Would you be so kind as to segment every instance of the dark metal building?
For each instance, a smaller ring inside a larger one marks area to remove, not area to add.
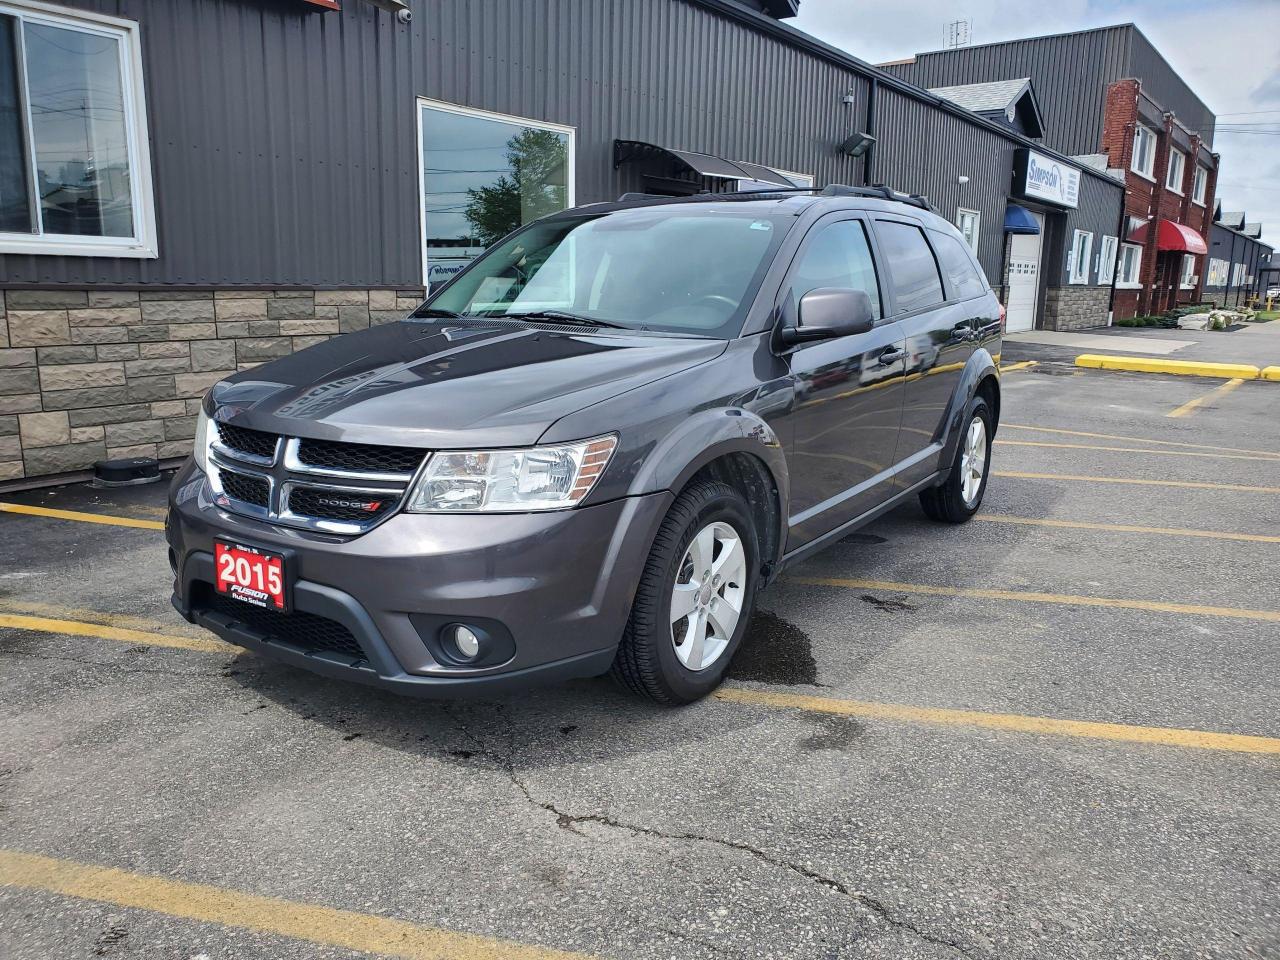
[[[25,56],[0,58],[1,115],[33,118],[11,136],[23,149],[0,153],[0,182],[32,200],[0,210],[0,350],[23,350],[0,375],[0,480],[79,469],[104,455],[180,455],[189,444],[191,400],[222,375],[340,333],[405,315],[429,282],[446,278],[506,230],[562,206],[615,198],[626,190],[666,193],[737,189],[743,180],[810,185],[883,183],[928,197],[971,240],[994,286],[1001,290],[1009,267],[1006,221],[1018,151],[1030,148],[1076,187],[1070,202],[1026,198],[1045,215],[1045,265],[1035,278],[1033,299],[1045,316],[1063,279],[1071,231],[1117,223],[1123,188],[1103,174],[781,23],[796,5],[789,0],[411,0],[411,20],[362,0],[0,0],[0,45]],[[75,127],[39,118],[88,114],[98,119]],[[65,55],[91,36],[95,57]],[[1106,323],[1104,303],[1092,305],[1094,323]],[[41,78],[61,73],[61,88]]]

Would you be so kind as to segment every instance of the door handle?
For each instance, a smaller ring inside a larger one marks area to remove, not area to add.
[[[878,363],[881,365],[889,365],[903,359],[906,355],[905,351],[894,348],[890,348],[878,356]]]
[[[967,323],[957,324],[953,329],[953,333],[962,341],[969,341],[977,339],[977,332]]]

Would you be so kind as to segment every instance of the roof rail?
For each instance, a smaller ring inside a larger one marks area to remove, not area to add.
[[[934,213],[938,213],[926,196],[896,191],[883,184],[867,186],[853,186],[841,184],[831,184],[823,188],[810,187],[770,188],[723,193],[700,192],[692,195],[676,197],[665,197],[636,192],[628,192],[621,195],[616,202],[633,202],[644,201],[666,203],[718,201],[745,201],[797,194],[813,194],[830,197],[864,197],[905,203]]]

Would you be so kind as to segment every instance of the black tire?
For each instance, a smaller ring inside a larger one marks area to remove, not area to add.
[[[719,684],[746,631],[753,612],[759,573],[758,535],[747,500],[739,491],[723,482],[702,480],[685,489],[672,505],[657,534],[635,595],[632,611],[610,672],[615,680],[630,691],[663,704],[676,705],[693,702],[712,692]],[[694,672],[681,663],[673,645],[670,612],[671,594],[678,573],[677,569],[698,530],[715,521],[728,522],[739,534],[746,556],[746,580],[742,611],[730,642],[714,664]]]
[[[954,458],[947,479],[944,483],[921,492],[918,498],[927,517],[940,522],[961,523],[968,521],[980,508],[986,489],[991,463],[991,447],[994,435],[993,422],[990,408],[984,398],[977,396],[970,401],[959,427],[961,431]],[[986,457],[980,486],[972,503],[966,503],[962,490],[963,479],[961,465],[967,432],[972,421],[978,417],[982,418],[985,427],[986,441]]]

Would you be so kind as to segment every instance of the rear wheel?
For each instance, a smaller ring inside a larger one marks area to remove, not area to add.
[[[759,565],[757,534],[746,499],[735,488],[717,481],[701,481],[682,492],[663,521],[638,586],[632,612],[612,668],[613,677],[630,690],[665,704],[688,703],[703,697],[718,686],[746,630],[753,611]]]
[[[967,521],[978,511],[984,495],[989,472],[991,447],[993,433],[990,407],[982,397],[975,397],[969,402],[964,421],[964,428],[948,478],[943,484],[921,492],[919,498],[924,512],[932,519],[944,522],[959,523]]]

